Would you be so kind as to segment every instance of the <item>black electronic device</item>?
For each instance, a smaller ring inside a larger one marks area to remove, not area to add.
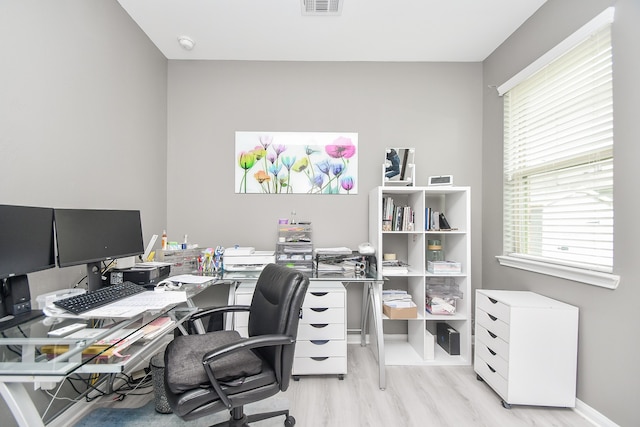
[[[7,313],[15,315],[25,313],[31,311],[31,300],[29,284],[27,275],[14,276],[9,287],[8,285],[4,299],[4,306]]]
[[[451,175],[444,175],[442,176],[430,176],[428,179],[428,185],[430,186],[447,185],[453,185],[453,176]]]
[[[444,349],[451,355],[460,355],[460,336],[459,332],[452,327],[446,323],[440,322],[436,324],[437,340],[438,344]]]
[[[55,267],[53,208],[7,205],[0,205],[0,270],[1,291],[0,318],[8,314],[16,315],[31,311],[29,284],[27,274]]]
[[[154,286],[163,280],[169,277],[170,273],[170,265],[163,265],[165,266],[143,267],[134,267],[126,269],[116,269],[109,272],[109,284],[113,285],[125,282],[130,282],[147,287],[151,287]]]
[[[67,209],[55,209],[55,220],[56,238],[58,253],[58,266],[63,267],[86,264],[88,285],[89,291],[99,289],[102,285],[102,273],[101,262],[121,258],[140,255],[144,252],[140,212],[136,210]]]
[[[445,213],[440,213],[439,216],[439,225],[441,230],[451,230],[451,227],[449,223],[444,214]]]

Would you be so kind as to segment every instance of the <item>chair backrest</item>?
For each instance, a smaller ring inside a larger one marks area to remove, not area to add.
[[[275,334],[284,334],[297,339],[297,334],[300,312],[309,283],[308,277],[299,271],[281,265],[269,264],[263,270],[258,278],[249,313],[248,336]],[[256,350],[274,368],[281,391],[287,390],[292,369],[295,348],[295,344],[291,345],[260,348]]]

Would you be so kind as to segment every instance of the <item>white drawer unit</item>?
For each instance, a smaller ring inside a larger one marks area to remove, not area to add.
[[[302,316],[299,322],[295,356],[292,373],[294,380],[298,380],[301,375],[337,375],[342,380],[347,372],[346,298],[346,290],[341,282],[323,281],[311,281],[302,307]],[[241,284],[235,291],[235,296],[234,300],[236,305],[250,305],[255,285],[251,284]],[[234,328],[244,337],[248,336],[248,313],[235,313],[234,318]]]
[[[303,304],[302,315],[299,325],[295,356],[292,373],[295,381],[302,375],[322,375],[337,374],[341,380],[347,372],[346,315],[346,290],[341,282],[329,282],[311,281]]]
[[[503,407],[510,408],[512,404],[565,407],[575,407],[578,327],[578,308],[529,291],[478,290],[476,292],[476,313],[474,369],[479,380],[484,380],[502,399]]]

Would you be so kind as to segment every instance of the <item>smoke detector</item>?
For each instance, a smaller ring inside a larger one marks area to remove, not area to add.
[[[343,0],[301,0],[302,15],[323,16],[337,16],[341,14]]]
[[[177,38],[179,45],[185,50],[190,51],[194,48],[195,44],[195,42],[190,38],[185,36],[181,36]]]

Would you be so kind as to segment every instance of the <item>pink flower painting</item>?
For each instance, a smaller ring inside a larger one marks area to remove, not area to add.
[[[252,132],[236,132],[235,150],[236,156],[235,183],[236,193],[291,194],[357,194],[358,162],[357,133]]]

